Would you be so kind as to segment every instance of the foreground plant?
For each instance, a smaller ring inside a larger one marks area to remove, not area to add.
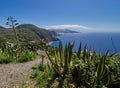
[[[52,51],[52,54],[47,51],[49,50],[46,50],[46,53],[50,62],[51,63],[47,66],[46,64],[48,73],[51,73],[48,78],[46,82],[47,82],[47,88],[69,88],[73,87],[78,88],[114,88],[119,88],[120,86],[120,60],[107,53],[106,55],[96,54],[96,53],[94,50],[93,52],[86,47],[88,46],[85,46],[82,50],[82,44],[80,44],[78,51],[74,52],[73,51],[74,43],[70,43],[66,44],[65,48],[63,48],[61,41],[58,48],[54,48]],[[41,74],[41,73],[42,72],[38,73]],[[41,86],[44,87],[46,86]],[[42,80],[41,78],[40,80]]]
[[[67,44],[64,51],[61,41],[59,44],[59,48],[54,50],[55,57],[54,55],[54,57],[49,55],[48,51],[47,53],[46,51],[49,61],[50,59],[52,70],[53,68],[54,74],[54,76],[55,74],[57,79],[57,77],[60,79],[58,80],[59,82],[58,88],[61,88],[64,83],[65,78],[67,78],[69,74],[71,64],[72,58],[72,51],[74,44],[75,43],[68,43],[68,46]],[[53,76],[52,82],[53,81],[55,80]]]
[[[26,62],[32,60],[34,59],[32,58],[36,58],[37,54],[36,52],[36,48],[33,49],[34,45],[31,44],[30,46],[28,43],[26,44],[27,43],[23,44],[16,44],[15,42],[15,44],[8,42],[3,42],[5,43],[0,43],[1,47],[0,48],[0,63],[4,63],[17,62]]]
[[[17,20],[16,20],[11,16],[10,15],[7,19],[8,22],[6,22],[6,25],[9,25],[13,30],[17,43],[18,43],[18,37],[17,33],[15,29],[16,26],[18,25]]]

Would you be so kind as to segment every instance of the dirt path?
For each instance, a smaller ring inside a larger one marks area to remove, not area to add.
[[[18,87],[18,85],[23,83],[24,79],[23,77],[29,75],[32,71],[32,69],[31,69],[35,64],[39,64],[41,61],[41,59],[36,59],[36,60],[24,63],[20,63],[14,64],[13,63],[9,64],[0,64],[0,88],[20,88],[22,87]]]

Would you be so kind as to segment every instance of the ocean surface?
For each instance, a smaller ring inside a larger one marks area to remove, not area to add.
[[[97,51],[95,52],[105,54],[107,51],[108,50],[110,54],[118,52],[120,52],[120,33],[71,33],[69,34],[63,34],[59,36],[57,36],[62,42],[62,43],[65,48],[66,43],[71,42],[75,42],[75,44],[73,49],[75,52],[78,48],[80,44],[80,42],[82,43],[82,47],[84,47],[86,44],[88,48],[92,51]],[[58,42],[52,42],[52,45],[56,47],[58,46]]]

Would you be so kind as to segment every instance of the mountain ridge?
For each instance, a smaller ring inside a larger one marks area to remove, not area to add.
[[[20,24],[22,25],[18,25],[15,29],[17,33],[18,37],[20,40],[33,41],[39,41],[43,40],[47,42],[48,42],[52,41],[57,40],[54,34],[51,32],[43,28],[40,28],[32,24]],[[15,41],[14,34],[13,30],[10,28],[5,28],[1,26],[0,27],[1,31],[0,29],[0,36],[2,36],[6,38],[6,39],[11,41]]]
[[[69,29],[50,29],[48,30],[53,31],[57,33],[57,34],[62,33],[80,33],[80,32]]]

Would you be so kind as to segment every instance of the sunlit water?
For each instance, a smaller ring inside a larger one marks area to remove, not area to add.
[[[65,48],[65,44],[69,42],[75,42],[75,44],[73,49],[74,51],[78,49],[80,42],[82,43],[82,47],[83,46],[87,45],[88,47],[91,51],[94,50],[99,53],[100,51],[100,53],[104,53],[104,55],[107,51],[108,49],[110,54],[111,53],[120,52],[120,33],[78,33],[74,34],[70,33],[72,34],[64,34],[60,36],[57,37],[62,41],[62,43]],[[53,42],[52,45],[54,46],[58,46],[58,42]]]

